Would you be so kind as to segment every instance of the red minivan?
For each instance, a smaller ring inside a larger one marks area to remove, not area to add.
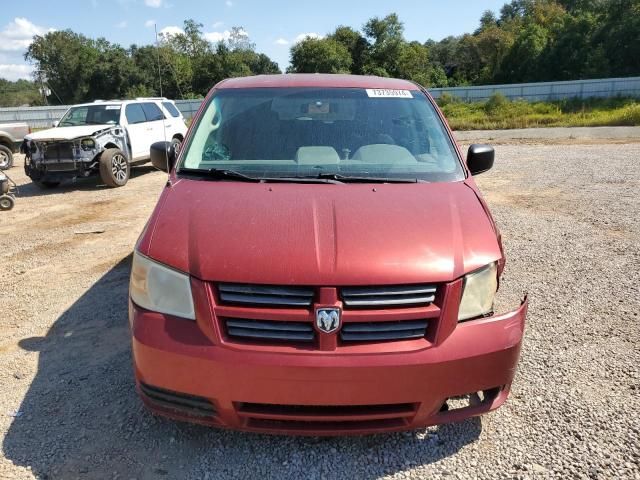
[[[527,303],[508,313],[493,313],[493,302],[505,261],[499,233],[472,176],[492,168],[494,149],[485,145],[472,145],[464,160],[439,109],[426,90],[408,81],[376,77],[314,74],[261,76],[224,80],[215,86],[204,101],[178,154],[167,141],[152,145],[153,165],[170,170],[169,179],[134,251],[129,308],[136,382],[142,400],[153,411],[173,418],[246,431],[314,435],[359,434],[412,429],[466,418],[496,409],[506,400],[515,373],[522,342]]]

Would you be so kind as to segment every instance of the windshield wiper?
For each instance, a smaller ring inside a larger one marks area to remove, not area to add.
[[[341,181],[332,179],[327,179],[311,177],[264,177],[260,178],[248,176],[239,172],[233,170],[212,168],[208,169],[200,169],[182,168],[177,172],[204,177],[215,180],[231,180],[256,183],[319,183],[328,184],[326,183],[337,184],[342,183]]]
[[[343,183],[429,183],[425,181],[415,178],[396,178],[376,177],[354,176],[348,176],[336,173],[319,173],[315,178],[323,179],[327,179],[339,181]]]
[[[195,175],[218,180],[222,180],[226,179],[248,182],[260,183],[261,179],[248,176],[233,170],[212,168],[207,169],[180,168],[179,173],[185,173],[191,175]]]

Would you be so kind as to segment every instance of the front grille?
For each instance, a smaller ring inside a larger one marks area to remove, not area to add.
[[[410,423],[407,419],[398,418],[374,420],[346,421],[313,421],[315,422],[292,420],[279,420],[255,418],[251,418],[246,422],[247,427],[252,429],[259,430],[290,432],[316,432],[332,435],[337,431],[348,433],[378,432],[379,431],[403,429]]]
[[[408,285],[406,286],[388,286],[366,287],[344,287],[340,289],[340,297],[346,307],[368,308],[405,307],[415,305],[424,305],[434,302],[436,290],[436,285]]]
[[[416,405],[411,403],[393,404],[347,405],[311,405],[248,403],[238,403],[237,408],[239,415],[266,418],[288,418],[305,419],[310,421],[319,420],[353,418],[351,419],[401,417],[411,416],[415,413]]]
[[[215,417],[216,411],[212,403],[206,398],[188,394],[174,392],[145,384],[141,382],[139,385],[141,392],[148,401],[163,409],[174,411],[191,416],[200,417]]]
[[[61,142],[63,143],[58,143],[46,144],[44,152],[44,159],[47,160],[56,160],[56,161],[73,158],[73,144],[69,142]]]
[[[383,341],[404,340],[424,338],[428,322],[427,320],[414,320],[410,321],[374,322],[363,322],[345,323],[342,328],[340,333],[340,337],[343,342],[370,342]]]
[[[220,300],[225,303],[236,304],[265,306],[280,307],[309,307],[313,301],[314,293],[313,288],[303,287],[274,286],[241,284],[219,284],[218,289]]]
[[[304,431],[341,430],[350,431],[376,429],[389,429],[401,427],[407,424],[417,411],[418,404],[407,403],[401,404],[357,405],[289,405],[254,403],[237,403],[236,408],[237,415],[246,420],[247,424],[250,428],[292,430]]]
[[[255,341],[258,340],[271,340],[293,342],[312,342],[315,336],[313,326],[309,323],[281,321],[256,320],[232,318],[226,318],[224,321],[228,335],[237,338],[243,338]]]

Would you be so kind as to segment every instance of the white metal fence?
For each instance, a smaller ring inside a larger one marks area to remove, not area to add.
[[[40,107],[22,107],[0,108],[0,123],[7,122],[23,121],[33,128],[48,128],[52,127],[53,123],[61,118],[69,106],[44,106]],[[176,105],[185,118],[189,119],[193,116],[202,103],[202,99],[197,99],[193,100],[176,100]]]
[[[436,100],[446,93],[465,101],[482,101],[487,99],[495,93],[500,93],[510,99],[523,99],[529,101],[557,100],[571,98],[604,98],[621,96],[626,97],[640,97],[640,77],[619,78],[535,83],[444,88],[434,88],[429,90]],[[47,106],[39,107],[0,108],[0,122],[25,121],[33,128],[44,128],[51,127],[53,123],[60,118],[69,106]],[[191,118],[200,106],[202,99],[193,100],[177,100],[176,105],[186,118]]]
[[[640,77],[566,81],[514,84],[479,86],[443,88],[430,89],[430,93],[437,99],[445,93],[466,101],[480,101],[485,100],[495,93],[500,93],[510,99],[523,99],[529,101],[536,101],[557,100],[571,98],[605,98],[621,96],[626,97],[640,97]]]

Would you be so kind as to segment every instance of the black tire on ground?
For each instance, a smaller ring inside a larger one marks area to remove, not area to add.
[[[61,184],[60,183],[59,181],[46,181],[39,180],[41,181],[35,181],[36,185],[43,189],[52,189],[57,187]]]
[[[4,145],[0,145],[0,170],[7,170],[13,166],[13,154],[11,149]]]
[[[100,177],[105,184],[110,187],[117,187],[124,186],[128,181],[130,174],[130,165],[125,155],[119,148],[106,149],[101,155],[99,160],[100,168]]]
[[[181,138],[175,137],[172,140],[172,145],[174,149],[176,157],[178,155],[182,142]]]
[[[14,207],[15,203],[15,201],[13,197],[9,195],[1,195],[0,198],[0,210],[2,211],[6,211],[10,210]]]

